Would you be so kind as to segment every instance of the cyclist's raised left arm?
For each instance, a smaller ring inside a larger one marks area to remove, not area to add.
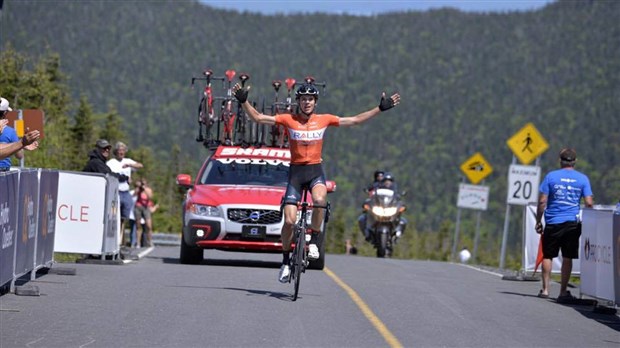
[[[272,125],[276,124],[275,120],[275,116],[266,115],[258,112],[251,104],[250,102],[246,101],[242,104],[242,106],[247,115],[254,121],[258,123]]]
[[[400,95],[397,93],[393,94],[390,98],[386,98],[383,92],[379,106],[378,106],[354,116],[340,118],[340,126],[351,126],[355,125],[360,124],[372,118],[382,112],[390,109],[399,104],[400,100]]]
[[[238,83],[233,86],[233,94],[249,117],[254,121],[258,123],[272,125],[276,124],[274,116],[266,115],[259,113],[247,100],[250,87],[244,88]]]

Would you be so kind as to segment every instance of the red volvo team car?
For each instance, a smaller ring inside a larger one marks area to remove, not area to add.
[[[197,264],[203,262],[203,249],[216,249],[229,251],[262,252],[282,253],[281,230],[284,221],[281,206],[287,183],[290,157],[289,148],[219,146],[211,156],[207,158],[194,181],[189,174],[178,174],[176,184],[188,189],[183,206],[183,228],[180,252],[180,263],[185,264]],[[325,233],[321,233],[318,244],[321,258],[310,263],[309,269],[323,269],[325,262]],[[337,186],[334,181],[328,181],[327,186],[328,192],[333,192]],[[327,232],[324,225],[322,231]]]

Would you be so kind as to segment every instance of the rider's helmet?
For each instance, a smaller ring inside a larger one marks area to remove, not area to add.
[[[318,100],[319,95],[319,91],[314,84],[305,82],[307,83],[305,83],[301,84],[295,93],[296,99],[298,99],[303,95],[310,95],[315,97],[315,100]]]
[[[384,182],[389,180],[390,181],[394,182],[395,180],[394,176],[391,173],[387,172],[385,172],[382,181]]]

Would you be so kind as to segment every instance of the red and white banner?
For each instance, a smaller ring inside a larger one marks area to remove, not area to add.
[[[59,172],[58,198],[54,247],[54,252],[80,253],[101,255],[104,233],[104,219],[106,192],[106,178],[103,174]]]

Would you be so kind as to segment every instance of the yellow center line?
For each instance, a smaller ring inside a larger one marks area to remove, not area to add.
[[[355,290],[354,290],[343,281],[334,273],[329,269],[326,266],[323,271],[338,284],[341,288],[345,290],[353,301],[360,309],[365,316],[383,337],[390,347],[395,348],[402,348],[403,346],[396,337],[392,334],[378,317],[374,313],[366,303],[360,297]]]

